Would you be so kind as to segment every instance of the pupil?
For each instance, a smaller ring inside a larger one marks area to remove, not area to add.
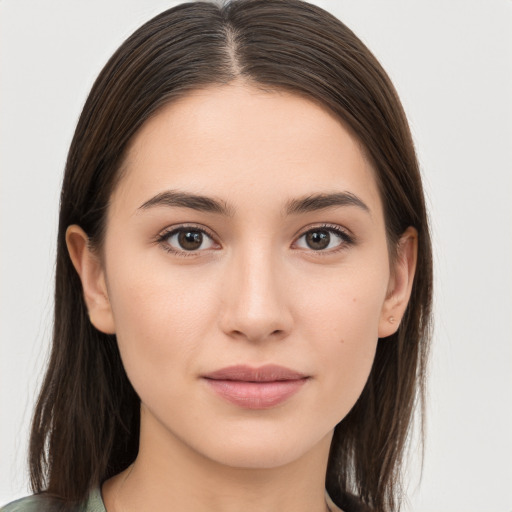
[[[314,231],[306,234],[306,240],[307,244],[311,249],[318,250],[328,247],[330,240],[330,235],[328,231]]]
[[[179,243],[183,249],[188,250],[192,250],[197,249],[201,246],[202,242],[202,233],[198,231],[182,231],[178,237]]]

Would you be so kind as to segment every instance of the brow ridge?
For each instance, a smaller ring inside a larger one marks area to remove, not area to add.
[[[142,204],[138,210],[145,210],[156,206],[179,207],[189,208],[195,210],[213,213],[231,217],[234,213],[234,209],[229,206],[226,202],[210,197],[195,194],[187,192],[172,190],[168,190],[158,194]]]
[[[370,213],[369,207],[357,196],[351,192],[343,191],[345,192],[322,193],[312,194],[301,198],[293,199],[287,202],[285,209],[286,215],[291,215],[304,213],[335,207],[339,207],[354,206],[363,210],[368,213]]]
[[[138,210],[146,210],[156,206],[179,207],[183,207],[205,212],[214,213],[230,217],[234,216],[235,212],[235,208],[230,205],[225,201],[210,197],[182,191],[174,190],[167,190],[156,195],[141,205]],[[361,199],[351,192],[343,191],[344,192],[320,193],[311,194],[303,197],[288,200],[284,209],[284,214],[288,216],[311,212],[334,207],[344,207],[351,206],[359,208],[366,212],[370,213],[370,209]]]

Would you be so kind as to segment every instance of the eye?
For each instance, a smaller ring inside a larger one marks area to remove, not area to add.
[[[337,249],[340,250],[354,243],[353,237],[337,226],[329,226],[325,225],[320,227],[309,230],[299,237],[296,243],[297,246],[303,249],[310,249],[314,251],[323,251],[336,252]]]
[[[186,255],[204,250],[215,248],[217,244],[216,244],[211,236],[203,229],[196,227],[189,227],[184,226],[172,229],[165,232],[159,236],[158,240],[162,245],[164,249],[172,253]]]

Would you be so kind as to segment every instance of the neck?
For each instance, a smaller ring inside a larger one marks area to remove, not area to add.
[[[157,512],[169,509],[191,512],[256,512],[326,512],[325,493],[325,478],[331,435],[325,437],[311,450],[290,462],[276,466],[270,462],[266,467],[236,467],[220,463],[199,453],[169,433],[150,428],[142,422],[139,453],[133,465],[121,474],[106,482],[103,487],[103,496],[108,512],[132,512],[136,510],[153,510]]]

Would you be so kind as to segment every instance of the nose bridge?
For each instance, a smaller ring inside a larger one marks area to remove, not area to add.
[[[265,243],[261,242],[250,247],[240,247],[234,254],[228,270],[229,276],[226,280],[226,286],[224,292],[223,330],[233,336],[244,337],[253,341],[261,340],[271,336],[284,336],[289,332],[291,325],[291,317],[287,302],[279,256],[272,249],[270,242]]]

